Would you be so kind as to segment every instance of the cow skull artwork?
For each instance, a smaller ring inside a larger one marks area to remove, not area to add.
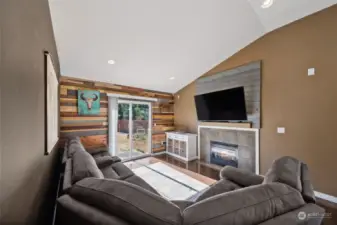
[[[92,103],[98,99],[98,96],[95,94],[94,93],[92,97],[84,97],[84,93],[80,93],[82,94],[80,96],[82,100],[86,102],[88,109],[89,110],[91,110],[92,106]]]
[[[100,95],[99,91],[83,90],[79,90],[78,93],[78,114],[81,115],[96,115],[100,114]]]

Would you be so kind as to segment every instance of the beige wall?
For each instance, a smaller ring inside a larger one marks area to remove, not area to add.
[[[44,156],[44,81],[43,50],[51,52],[58,74],[59,72],[59,64],[49,11],[48,0],[32,0],[28,1],[8,0],[0,0],[0,31],[1,63],[0,67],[1,103],[1,162],[0,205],[1,203],[0,224],[51,224],[50,219],[53,212],[55,197],[51,191],[57,182],[52,182],[55,172],[55,163],[58,159],[57,149],[48,156]]]
[[[206,76],[238,66],[253,61],[262,60],[262,120],[260,156],[260,168],[263,174],[269,168],[273,160],[281,156],[290,155],[298,158],[308,163],[315,188],[321,192],[337,196],[337,71],[337,5],[323,11],[310,16],[279,29],[261,38],[209,71]],[[197,132],[197,120],[193,96],[195,92],[195,82],[178,91],[175,97],[175,125],[187,127],[190,132]],[[316,76],[307,77],[307,68],[316,67]],[[286,127],[286,134],[276,134],[277,126]]]

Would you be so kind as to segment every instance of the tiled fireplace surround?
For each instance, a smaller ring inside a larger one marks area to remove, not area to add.
[[[236,151],[237,161],[238,168],[240,168],[251,171],[258,174],[259,172],[259,130],[250,128],[219,127],[213,126],[198,126],[198,138],[199,152],[200,160],[211,164],[211,143],[214,144],[214,143],[223,144],[223,146],[235,146]]]

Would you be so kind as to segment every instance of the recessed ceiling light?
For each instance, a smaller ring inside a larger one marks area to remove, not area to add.
[[[175,77],[171,77],[168,79],[173,80],[175,79]]]
[[[108,64],[112,64],[111,65],[115,64],[115,61],[113,60],[108,60]]]
[[[273,5],[274,1],[275,0],[264,0],[263,4],[260,6],[265,9],[271,7]]]

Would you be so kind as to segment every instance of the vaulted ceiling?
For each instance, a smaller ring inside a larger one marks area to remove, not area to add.
[[[61,66],[61,75],[137,87],[154,90],[174,93],[218,64],[263,35],[277,28],[337,3],[337,0],[165,0],[49,0],[51,10],[53,25]],[[273,1],[272,5],[268,8],[262,8],[261,4]],[[108,64],[108,60],[114,60],[115,64]]]

